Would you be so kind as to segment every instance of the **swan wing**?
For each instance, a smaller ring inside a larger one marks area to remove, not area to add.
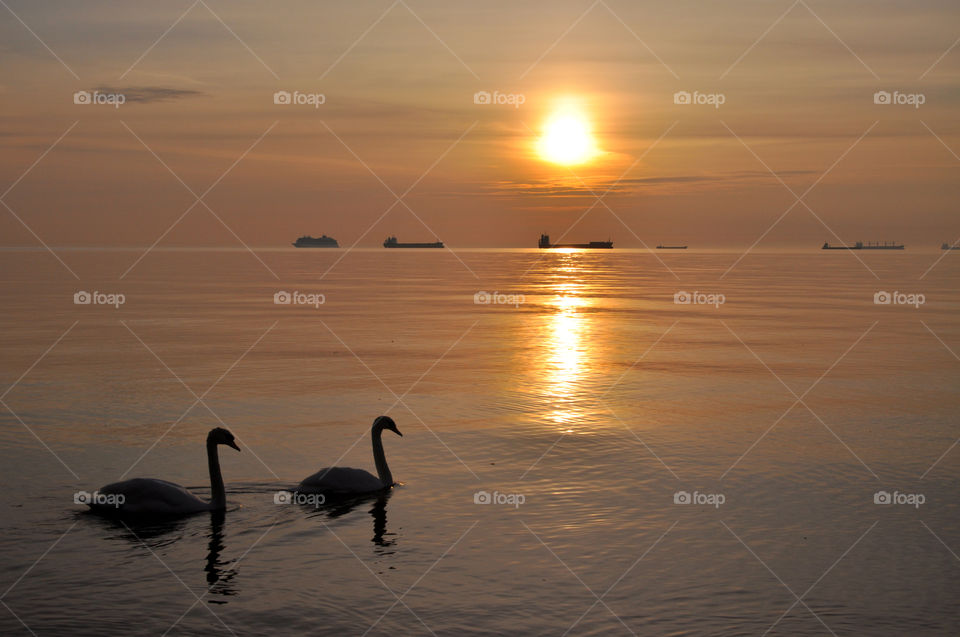
[[[139,515],[149,515],[186,514],[209,510],[209,503],[199,498],[180,485],[159,479],[138,478],[106,485],[97,492],[102,496],[123,496],[122,502],[118,502],[119,498],[108,498],[108,502],[103,504],[95,503],[90,504],[92,510],[103,513]]]
[[[378,477],[362,469],[343,467],[322,468],[316,473],[303,480],[297,490],[302,493],[362,493],[383,490],[385,486]]]

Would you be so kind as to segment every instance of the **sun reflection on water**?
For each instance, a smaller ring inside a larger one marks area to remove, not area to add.
[[[552,296],[545,304],[552,309],[547,317],[546,359],[544,367],[544,393],[550,404],[547,416],[548,421],[556,424],[563,431],[571,433],[582,427],[586,414],[582,404],[587,393],[584,387],[584,377],[590,371],[592,358],[589,347],[590,317],[583,312],[595,303],[587,294],[591,287],[581,279],[583,275],[573,254],[563,256],[562,265],[555,270],[560,281],[548,288]]]

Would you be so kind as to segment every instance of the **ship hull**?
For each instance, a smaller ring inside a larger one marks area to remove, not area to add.
[[[593,242],[588,244],[560,244],[540,245],[539,249],[612,249],[613,247],[612,242]]]
[[[293,242],[292,245],[298,248],[337,248],[339,247],[338,243],[297,243]]]
[[[435,243],[403,243],[385,244],[384,248],[444,248],[444,244],[440,241]]]

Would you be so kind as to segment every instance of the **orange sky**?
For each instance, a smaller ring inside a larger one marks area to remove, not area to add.
[[[817,244],[825,240],[892,239],[933,247],[960,237],[956,202],[960,193],[960,131],[957,124],[960,6],[950,2],[892,3],[685,2],[638,6],[630,2],[472,3],[281,3],[282,7],[250,2],[104,3],[18,2],[0,23],[0,137],[0,192],[11,211],[0,209],[2,245],[40,245],[31,231],[50,245],[130,245],[223,245],[282,246],[301,234],[331,234],[343,244],[378,245],[388,233],[412,240],[438,237],[452,246],[534,246],[540,231],[577,240],[613,238],[619,248],[678,241],[710,246],[764,246]],[[561,99],[574,99],[587,115],[601,153],[591,162],[569,168],[541,161],[533,147],[545,121]],[[324,95],[322,106],[273,104],[274,91]],[[124,105],[73,103],[76,90],[125,95]],[[474,93],[486,91],[522,96],[523,105],[474,104]],[[676,91],[723,96],[723,105],[676,104]],[[876,91],[922,96],[923,105],[873,103]]]

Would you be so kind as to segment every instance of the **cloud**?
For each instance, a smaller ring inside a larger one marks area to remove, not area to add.
[[[115,94],[121,94],[125,96],[127,103],[149,103],[169,101],[182,98],[203,95],[200,91],[167,87],[104,87],[102,86],[94,89],[100,93]]]
[[[638,178],[627,178],[616,181],[601,180],[586,184],[563,181],[540,180],[531,182],[501,181],[495,183],[485,189],[488,194],[514,195],[548,197],[579,197],[591,194],[637,192],[645,187],[704,184],[717,184],[728,185],[732,183],[765,179],[776,183],[772,175],[765,171],[735,171],[722,174],[710,175],[678,175]],[[793,176],[816,175],[817,171],[807,170],[777,171],[777,175],[783,178]]]

